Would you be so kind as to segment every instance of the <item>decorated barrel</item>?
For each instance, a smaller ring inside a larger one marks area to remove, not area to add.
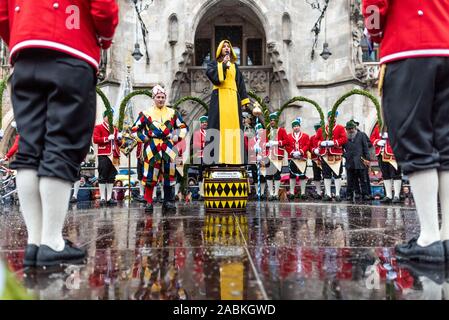
[[[248,175],[245,167],[235,166],[231,167],[210,167],[205,170],[204,179],[204,196],[206,212],[210,213],[229,214],[246,212],[246,208],[248,197],[248,192],[249,188],[248,181]]]

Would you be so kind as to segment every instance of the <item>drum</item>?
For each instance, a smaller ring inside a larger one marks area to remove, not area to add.
[[[246,208],[248,197],[249,186],[248,181],[248,175],[245,167],[241,166],[235,166],[233,167],[210,167],[205,170],[204,177],[204,196],[206,213],[216,213],[225,214],[242,213],[246,212]]]

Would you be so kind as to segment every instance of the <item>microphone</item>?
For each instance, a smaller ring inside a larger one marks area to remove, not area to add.
[[[231,65],[231,61],[230,60],[226,63],[226,67],[229,68]],[[225,55],[228,57],[230,57],[230,54],[228,53]]]

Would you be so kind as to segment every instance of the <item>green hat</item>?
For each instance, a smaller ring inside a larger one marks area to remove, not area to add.
[[[352,129],[356,128],[356,124],[351,120],[352,121],[348,121],[346,124],[346,129]]]
[[[103,118],[107,116],[108,116],[108,110],[105,110],[103,113]],[[115,113],[113,112],[115,111],[111,110],[112,115]]]
[[[332,110],[328,112],[327,117],[329,118],[331,116],[332,112]],[[335,116],[337,117],[339,114],[338,110],[337,112],[336,110]]]
[[[294,119],[296,120],[292,121],[291,126],[292,124],[292,128],[296,126],[300,126],[301,125],[301,121],[298,119]]]
[[[314,125],[314,129],[317,130],[320,128],[321,128],[321,123],[317,123]]]
[[[269,117],[270,121],[273,120],[277,120],[278,118],[278,113],[276,112],[274,112],[270,114]]]
[[[208,122],[208,116],[201,116],[199,119],[200,122],[203,123]]]
[[[263,129],[263,128],[262,124],[258,123],[257,125],[256,123],[255,130],[257,131],[261,129]]]

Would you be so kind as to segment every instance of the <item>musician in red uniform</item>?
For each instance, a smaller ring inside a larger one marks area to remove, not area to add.
[[[388,134],[394,154],[405,175],[408,176],[413,194],[420,223],[420,235],[406,244],[396,246],[396,253],[400,259],[413,259],[430,262],[442,262],[449,257],[449,125],[447,118],[449,111],[449,34],[446,29],[449,24],[449,3],[445,1],[431,1],[411,0],[405,1],[383,0],[364,0],[362,11],[365,18],[366,28],[373,41],[380,43],[381,84],[383,112]],[[440,230],[438,216],[438,193],[441,203],[442,225]]]
[[[112,193],[118,166],[120,161],[120,155],[121,135],[114,126],[114,132],[110,132],[109,121],[106,110],[103,114],[103,123],[96,125],[94,129],[93,138],[93,142],[98,145],[98,165],[100,196],[101,198],[100,203],[102,206],[107,205],[112,206],[117,204],[115,200],[112,199]]]
[[[282,161],[284,158],[285,149],[288,143],[288,135],[284,127],[278,127],[277,123],[278,119],[278,113],[275,112],[269,115],[270,121],[269,127],[267,129],[267,139],[268,141],[266,145],[267,158],[265,161],[266,165],[269,162],[267,169],[266,179],[270,196],[269,200],[274,201],[279,200],[279,193],[281,178]],[[273,183],[274,185],[274,192],[273,189]],[[277,163],[277,166],[274,164]]]
[[[118,21],[118,7],[115,0],[48,0],[30,1],[2,0],[0,4],[0,36],[9,47],[10,61],[14,71],[11,80],[11,99],[20,139],[16,160],[11,164],[11,168],[17,170],[17,184],[20,203],[28,233],[28,244],[26,248],[24,262],[25,266],[49,266],[66,262],[75,263],[82,263],[86,254],[63,239],[62,230],[68,208],[72,183],[77,180],[80,166],[88,152],[95,122],[96,102],[96,94],[95,89],[100,58],[100,49],[109,49]]]
[[[309,136],[305,133],[301,131],[301,119],[299,118],[293,121],[292,124],[293,132],[288,135],[288,143],[286,149],[288,154],[290,174],[290,190],[289,199],[292,200],[295,198],[295,194],[296,178],[299,177],[301,182],[300,187],[300,199],[306,199],[306,189],[307,177],[305,176],[305,172],[300,171],[300,170],[295,163],[294,160],[300,160],[307,161],[307,154],[309,147],[310,140]]]
[[[317,199],[322,199],[322,191],[321,187],[322,173],[322,169],[321,158],[313,151],[319,146],[318,143],[319,142],[316,134],[319,128],[321,128],[321,125],[322,124],[318,123],[314,125],[315,133],[315,134],[310,137],[309,148],[310,154],[311,152],[311,157],[313,168],[313,182],[315,186],[316,196]]]
[[[335,188],[336,189],[335,198],[337,202],[341,201],[340,193],[341,187],[341,176],[343,169],[341,161],[343,154],[343,147],[347,142],[347,135],[344,126],[335,123],[333,130],[333,140],[325,140],[323,135],[322,128],[319,128],[317,132],[318,147],[314,149],[314,153],[322,158],[323,177],[324,177],[325,192],[324,201],[332,201],[331,188],[332,177],[334,178]],[[329,160],[339,162],[340,166],[338,175],[331,169],[327,162],[323,158],[327,157]],[[329,125],[327,124],[325,128],[326,136],[327,138],[329,134]],[[331,112],[328,112],[328,121],[330,120]],[[338,115],[338,111],[336,115],[336,119]]]
[[[390,203],[393,199],[393,203],[400,203],[400,194],[402,183],[402,176],[400,167],[395,168],[390,161],[397,162],[393,152],[387,132],[381,134],[379,130],[379,126],[376,125],[370,138],[372,143],[375,148],[375,152],[378,160],[382,175],[386,196],[380,201],[384,203]],[[393,191],[392,186],[394,186],[394,199],[392,192]]]
[[[258,172],[257,164],[262,165],[263,158],[266,156],[266,134],[265,130],[262,125],[263,124],[258,123],[255,127],[257,134],[253,137],[248,140],[248,158],[251,172],[256,191],[255,193],[257,196],[258,190],[258,185],[259,173],[260,173],[260,184],[261,188],[260,193],[262,201],[265,199],[265,191],[266,181],[265,177],[261,172]]]
[[[198,179],[200,201],[201,199],[202,201],[204,196],[203,177],[204,164],[203,159],[203,152],[205,147],[207,127],[208,127],[208,116],[202,116],[199,118],[200,124],[200,129],[194,132],[193,142],[193,146],[194,162],[199,164],[199,170]]]

